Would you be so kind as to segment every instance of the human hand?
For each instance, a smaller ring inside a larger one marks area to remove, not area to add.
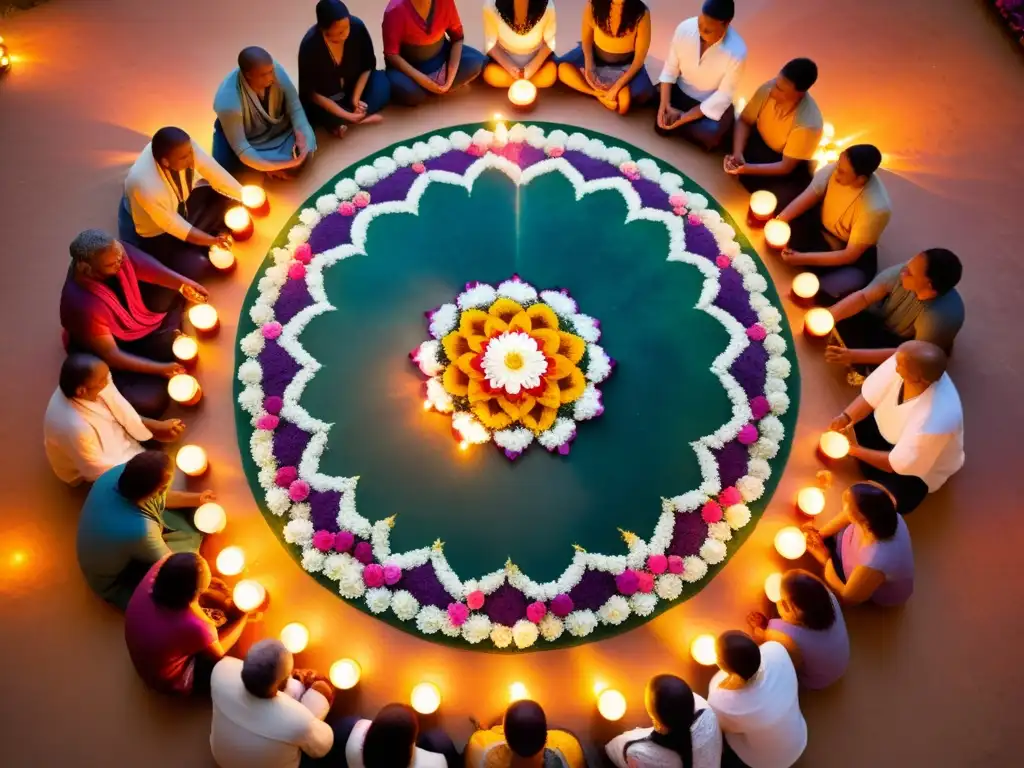
[[[832,345],[827,345],[824,356],[826,362],[841,365],[851,365],[854,361],[854,355],[852,350],[842,346]]]
[[[230,235],[225,233],[214,236],[214,244],[226,249],[231,249],[233,244],[233,240]]]
[[[331,684],[322,680],[316,680],[309,689],[317,692],[323,696],[328,701],[329,705],[333,706],[335,692]]]
[[[366,102],[359,100],[355,105],[356,111],[360,113],[366,113],[368,109],[368,105]]]
[[[159,366],[160,375],[164,376],[166,378],[172,378],[173,376],[185,373],[185,367],[178,363],[166,363]]]
[[[216,500],[216,496],[215,492],[209,489],[207,489],[200,492],[199,496],[199,500],[200,504],[204,504],[212,502]]]
[[[784,263],[791,265],[797,265],[801,263],[802,253],[785,246],[780,252],[780,257]]]
[[[156,422],[151,430],[155,439],[161,442],[172,442],[178,438],[185,430],[185,423],[180,419],[169,419]]]
[[[844,432],[849,429],[852,423],[852,419],[847,413],[843,412],[832,420],[829,426],[830,431],[840,432]]]
[[[600,80],[594,70],[593,65],[586,65],[583,69],[583,75],[586,82],[591,88],[597,91],[601,91],[605,90],[605,86]]]
[[[193,303],[206,303],[209,299],[209,293],[207,289],[197,282],[191,280],[182,284],[180,291],[187,300]]]
[[[818,530],[814,522],[807,522],[800,526],[800,530],[809,536],[812,532],[816,534]]]
[[[816,530],[806,533],[806,538],[807,550],[812,556],[816,560],[823,565],[831,558],[831,554],[820,533]]]
[[[213,591],[217,592],[230,594],[230,590],[226,582],[221,577],[212,577],[210,583],[209,591]]]
[[[753,629],[759,629],[763,630],[767,628],[769,619],[764,613],[757,611],[749,613],[746,618],[748,625]]]
[[[302,668],[294,669],[291,676],[302,684],[304,688],[310,688],[317,680],[320,677],[316,671],[312,669]]]
[[[305,138],[301,131],[296,131],[295,136],[296,158],[303,157],[308,153],[308,146]]]
[[[745,164],[741,162],[737,162],[729,163],[729,158],[727,156],[724,169],[727,174],[732,175],[741,175],[745,173]]]

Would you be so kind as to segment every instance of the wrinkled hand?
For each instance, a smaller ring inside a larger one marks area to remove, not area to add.
[[[173,376],[185,373],[185,369],[180,363],[165,363],[160,368],[160,372],[164,377],[169,378],[173,377]]]
[[[151,430],[155,439],[161,442],[172,442],[178,438],[185,430],[185,423],[180,419],[171,419],[156,422],[155,429]]]
[[[764,613],[757,611],[749,613],[746,618],[748,625],[753,629],[759,629],[763,630],[767,628],[769,619]]]
[[[826,362],[834,364],[845,365],[851,365],[854,361],[852,351],[845,347],[833,345],[826,346],[824,357]]]

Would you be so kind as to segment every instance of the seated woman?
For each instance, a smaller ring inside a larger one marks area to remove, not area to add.
[[[651,29],[650,11],[641,0],[590,0],[584,10],[580,44],[560,59],[558,74],[561,81],[575,90],[593,96],[608,109],[624,114],[634,105],[644,105],[657,93],[644,65],[650,47]]]
[[[109,365],[115,386],[141,416],[158,419],[169,405],[166,379],[185,370],[173,357],[172,345],[181,325],[183,309],[180,293],[193,301],[206,302],[207,291],[198,283],[172,271],[136,248],[120,243],[102,230],[90,229],[79,234],[70,245],[71,263],[62,291],[59,311],[68,353],[87,352],[100,358]]]
[[[507,89],[513,82],[522,79],[530,80],[537,88],[548,88],[557,81],[557,66],[552,56],[555,48],[556,18],[555,6],[553,0],[486,0],[483,9],[485,52],[490,58],[483,72],[483,78],[490,86]]]
[[[914,561],[909,532],[890,492],[876,482],[860,482],[851,486],[843,496],[843,511],[818,530],[812,522],[804,526],[807,537],[808,550],[823,567],[825,581],[845,605],[854,605],[869,601],[881,606],[896,606],[905,603],[913,593],[914,579]]]
[[[437,729],[421,733],[417,713],[405,704],[394,703],[384,706],[372,720],[352,716],[341,718],[330,724],[334,730],[335,740],[331,752],[321,760],[323,765],[345,765],[349,768],[455,768],[462,765],[457,749],[449,736]]]
[[[429,95],[446,95],[477,78],[483,69],[485,58],[480,52],[464,44],[463,26],[454,0],[390,0],[383,16],[383,42],[387,76],[391,84],[393,101],[404,106],[415,106],[424,102]]]
[[[822,580],[805,570],[796,569],[785,572],[781,584],[781,598],[777,605],[780,618],[769,620],[765,614],[753,611],[748,617],[752,637],[759,643],[775,640],[786,648],[793,662],[799,682],[806,688],[813,689],[825,688],[837,681],[845,672],[849,662],[850,652],[849,639],[841,610],[835,597]]]
[[[298,93],[287,73],[265,49],[247,46],[238,56],[238,67],[229,74],[218,89],[213,104],[217,117],[214,130],[212,157],[224,168],[235,175],[246,167],[279,178],[287,178],[298,172],[316,147],[315,135],[300,101]]]
[[[125,616],[125,640],[135,669],[146,684],[160,692],[177,695],[208,692],[213,666],[238,642],[249,617],[232,605],[227,585],[219,579],[212,579],[209,567],[204,558],[195,552],[180,552],[167,556],[152,566],[130,599]]]
[[[619,735],[605,746],[607,755],[616,768],[663,768],[669,766],[680,766],[684,768],[718,768],[721,762],[722,750],[722,736],[715,713],[709,707],[707,701],[693,692],[685,681],[672,675],[659,675],[649,680],[645,698],[646,708],[653,724],[652,728],[638,728]]]
[[[353,16],[341,0],[319,0],[316,6],[317,23],[307,31],[300,44],[298,57],[299,75],[299,91],[302,103],[311,122],[324,128],[337,138],[343,136],[349,125],[370,124],[383,120],[377,113],[390,101],[390,84],[384,72],[376,70],[376,57],[369,33],[361,20]]]
[[[567,731],[549,730],[545,713],[538,703],[528,700],[520,700],[511,704],[506,710],[502,724],[488,730],[477,730],[471,737],[466,747],[465,768],[511,768],[521,766],[557,766],[561,768],[586,768],[587,763],[582,747],[576,737]]]
[[[877,243],[891,216],[891,203],[883,183],[875,172],[883,161],[880,151],[872,145],[862,144],[849,147],[841,154],[838,163],[825,166],[816,173],[807,189],[779,213],[778,218],[789,223],[792,229],[789,245],[781,254],[786,264],[808,268],[822,277],[821,290],[825,298],[835,301],[867,285],[877,272]]]
[[[153,565],[173,552],[197,552],[203,538],[186,517],[169,510],[192,508],[215,499],[211,491],[196,493],[170,490],[174,469],[170,457],[161,451],[148,450],[135,456],[125,464],[111,469],[99,477],[88,494],[79,518],[76,549],[79,566],[88,584],[97,595],[121,610],[125,609],[135,589]]]

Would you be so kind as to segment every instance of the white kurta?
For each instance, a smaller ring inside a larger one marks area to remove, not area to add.
[[[659,79],[661,83],[676,84],[684,94],[700,102],[700,108],[704,115],[713,120],[719,120],[731,105],[743,70],[747,54],[747,48],[741,37],[730,26],[722,40],[706,49],[702,57],[700,51],[701,44],[697,18],[693,17],[679,24],[671,41],[669,54]]]
[[[96,402],[76,398],[68,399],[59,388],[53,394],[47,407],[44,419],[44,445],[48,459],[56,475],[63,481],[72,485],[94,481],[107,470],[126,462],[144,450],[140,443],[154,437],[144,425],[139,415],[111,381],[100,392]]]

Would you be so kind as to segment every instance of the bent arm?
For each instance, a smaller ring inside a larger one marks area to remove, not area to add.
[[[744,175],[763,176],[776,176],[787,175],[793,172],[797,168],[801,161],[794,157],[783,156],[781,160],[772,163],[752,164],[745,164],[743,170]],[[736,133],[738,134],[740,130],[744,130],[745,136],[749,136],[749,127],[742,121],[738,121]],[[744,147],[747,139],[744,137]],[[746,128],[739,128],[742,124]]]
[[[266,159],[264,155],[252,146],[245,133],[244,122],[241,113],[234,110],[219,113],[218,118],[229,144],[245,165],[259,171],[266,172],[282,170],[291,166],[292,162],[274,162]]]
[[[849,576],[845,584],[841,582],[835,572],[833,564],[830,562],[826,572],[826,581],[843,603],[847,605],[857,605],[865,602],[870,599],[877,589],[885,583],[885,576],[881,571],[865,566],[857,566]],[[827,577],[831,571],[832,579]]]
[[[633,79],[645,66],[645,62],[649,51],[651,39],[651,29],[650,14],[648,10],[638,24],[635,45],[634,55],[631,65],[615,83],[612,90],[617,91],[629,84]]]
[[[786,260],[792,266],[807,266],[830,267],[849,265],[856,262],[871,245],[860,243],[849,243],[845,248],[835,251],[801,253]]]
[[[125,352],[119,348],[114,337],[109,334],[98,336],[93,336],[85,340],[88,347],[113,369],[129,371],[156,376],[164,376],[166,364],[154,361]]]

